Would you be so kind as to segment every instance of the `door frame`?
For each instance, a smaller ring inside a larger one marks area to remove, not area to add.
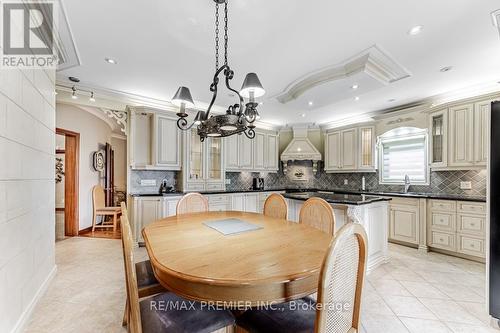
[[[64,210],[65,236],[77,236],[79,231],[79,167],[80,145],[80,133],[75,132],[59,128],[56,128],[56,134],[63,135],[65,136],[65,206]]]

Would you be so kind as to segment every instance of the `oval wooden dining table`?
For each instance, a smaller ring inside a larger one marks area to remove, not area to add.
[[[211,212],[180,215],[166,218],[152,223],[145,227],[142,232],[155,276],[164,287],[186,298],[201,301],[226,302],[253,306],[267,302],[283,302],[297,299],[316,292],[322,263],[332,237],[327,234],[306,225],[268,217],[261,214],[231,211],[224,212]],[[202,223],[219,220],[233,218],[263,227],[261,229],[232,235],[224,235]]]

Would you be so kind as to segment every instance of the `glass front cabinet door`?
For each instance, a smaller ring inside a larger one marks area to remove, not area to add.
[[[182,173],[182,187],[183,191],[225,190],[225,170],[223,164],[223,140],[218,137],[206,138],[202,143],[196,129],[193,129],[184,134],[184,157]]]
[[[367,126],[365,127],[360,127],[359,132],[359,151],[360,153],[358,157],[359,161],[359,168],[368,171],[375,171],[376,167],[376,159],[375,150],[376,146],[375,131],[375,126]]]
[[[430,114],[430,122],[429,126],[430,130],[430,136],[429,140],[430,146],[430,160],[431,168],[438,168],[447,166],[447,110],[443,110]]]
[[[207,171],[206,178],[208,182],[219,182],[224,181],[224,178],[222,164],[223,163],[222,156],[222,138],[212,137],[214,138],[207,138],[206,141]]]

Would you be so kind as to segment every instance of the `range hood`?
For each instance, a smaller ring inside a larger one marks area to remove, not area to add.
[[[287,165],[289,161],[313,161],[313,172],[316,173],[317,171],[317,162],[322,160],[322,155],[317,149],[310,141],[307,136],[308,130],[307,128],[303,128],[293,127],[293,139],[286,148],[281,155],[281,160],[283,163],[283,170],[286,175],[287,169]]]

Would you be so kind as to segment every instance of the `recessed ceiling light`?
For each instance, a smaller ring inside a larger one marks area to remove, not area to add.
[[[106,56],[105,61],[108,63],[113,64],[117,64],[117,61],[114,59],[107,57]]]
[[[355,101],[359,101],[360,97],[358,96],[356,96],[355,99]]]
[[[407,33],[412,36],[418,35],[423,30],[423,26],[421,25],[417,25],[413,27],[407,32]]]
[[[259,105],[263,105],[264,103],[263,102],[259,102]]]
[[[453,69],[453,67],[451,66],[447,66],[442,68],[441,67],[440,72],[447,72]]]
[[[301,117],[304,117],[302,118],[306,117],[306,115],[304,112],[302,115],[301,113]]]
[[[308,104],[309,106],[313,106],[314,102],[313,104],[313,101],[309,101]]]
[[[350,87],[354,90],[355,90],[359,88],[359,85],[357,84],[355,84]]]

